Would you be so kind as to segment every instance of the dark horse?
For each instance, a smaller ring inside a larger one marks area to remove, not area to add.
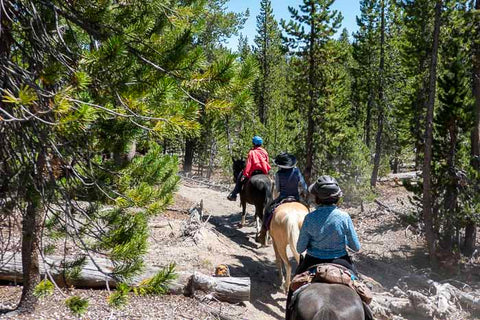
[[[241,227],[245,225],[246,207],[247,203],[255,206],[256,228],[256,238],[257,240],[261,224],[258,220],[263,221],[263,217],[264,209],[268,203],[272,200],[272,183],[268,175],[262,173],[251,175],[251,177],[244,184],[240,193],[240,201],[242,209]],[[234,181],[236,181],[237,177],[245,167],[245,161],[232,159],[233,161],[233,169]]]
[[[294,302],[292,312],[288,320],[365,320],[364,308],[360,296],[348,286],[341,284],[317,283],[311,283],[300,291]]]

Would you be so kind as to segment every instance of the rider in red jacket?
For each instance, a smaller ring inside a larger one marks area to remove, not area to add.
[[[271,168],[269,161],[269,157],[267,151],[260,146],[263,144],[263,140],[260,136],[255,136],[252,140],[253,146],[251,150],[249,151],[247,160],[246,165],[242,173],[238,176],[234,190],[228,195],[227,199],[231,201],[235,201],[237,195],[241,190],[244,181],[250,178],[255,171],[260,171],[264,174],[268,174]]]

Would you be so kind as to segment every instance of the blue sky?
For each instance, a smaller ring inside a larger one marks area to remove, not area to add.
[[[228,10],[236,12],[240,12],[244,11],[248,8],[250,11],[250,15],[241,33],[247,36],[252,45],[256,32],[256,17],[260,11],[259,6],[260,0],[230,0],[228,4]],[[340,31],[345,27],[348,29],[350,35],[357,30],[356,21],[356,16],[360,14],[359,0],[336,0],[333,5],[332,8],[341,12],[344,17]],[[276,19],[278,21],[282,18],[288,21],[290,17],[287,6],[298,7],[302,0],[272,0],[273,11]],[[238,44],[238,36],[227,40],[227,47],[234,49],[236,49]]]

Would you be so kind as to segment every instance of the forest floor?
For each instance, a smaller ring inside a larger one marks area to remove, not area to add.
[[[0,315],[0,319],[79,319],[69,313],[63,302],[64,296],[77,295],[88,298],[90,302],[89,310],[81,319],[216,319],[220,318],[257,320],[284,319],[286,297],[281,289],[272,245],[262,247],[254,241],[255,227],[253,216],[253,207],[248,208],[247,226],[239,229],[240,215],[239,202],[226,201],[227,192],[184,178],[175,197],[175,202],[165,213],[151,220],[152,231],[149,241],[150,248],[146,263],[150,266],[159,267],[175,262],[177,271],[198,272],[213,274],[215,267],[220,264],[227,264],[233,277],[251,277],[251,300],[244,304],[230,304],[210,300],[200,294],[193,298],[171,295],[156,297],[137,297],[132,295],[127,306],[121,309],[111,309],[105,301],[109,293],[104,290],[86,290],[70,289],[43,299],[34,313],[14,316]],[[419,231],[405,222],[405,213],[413,209],[408,200],[408,194],[404,188],[385,181],[379,188],[378,201],[354,207],[342,206],[352,217],[362,245],[362,250],[353,257],[358,269],[373,286],[375,292],[391,291],[402,277],[414,274],[424,274],[438,281],[446,280],[464,283],[474,290],[480,290],[480,261],[459,264],[445,265],[442,274],[434,274],[428,267],[428,260]],[[185,234],[184,230],[188,224],[188,209],[198,204],[202,199],[204,208],[204,217],[210,218],[194,236]],[[20,299],[21,286],[0,286],[0,309],[13,308]],[[447,319],[463,320],[480,318],[460,310]],[[411,320],[421,320],[429,318],[407,317]],[[292,257],[292,265],[297,265]]]

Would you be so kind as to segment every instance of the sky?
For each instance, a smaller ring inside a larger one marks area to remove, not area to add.
[[[252,44],[256,33],[256,17],[260,11],[260,0],[230,0],[228,4],[228,10],[236,12],[243,12],[248,8],[250,11],[250,15],[243,29],[239,32],[248,37],[249,43]],[[333,5],[332,8],[341,12],[344,18],[342,22],[342,26],[337,33],[339,33],[346,27],[350,35],[357,30],[356,20],[356,16],[360,14],[360,0],[336,0]],[[290,20],[290,15],[287,7],[290,6],[298,8],[299,4],[303,2],[302,0],[272,0],[273,12],[277,21],[281,19]],[[227,47],[236,50],[238,45],[238,37],[233,37],[227,40]]]

